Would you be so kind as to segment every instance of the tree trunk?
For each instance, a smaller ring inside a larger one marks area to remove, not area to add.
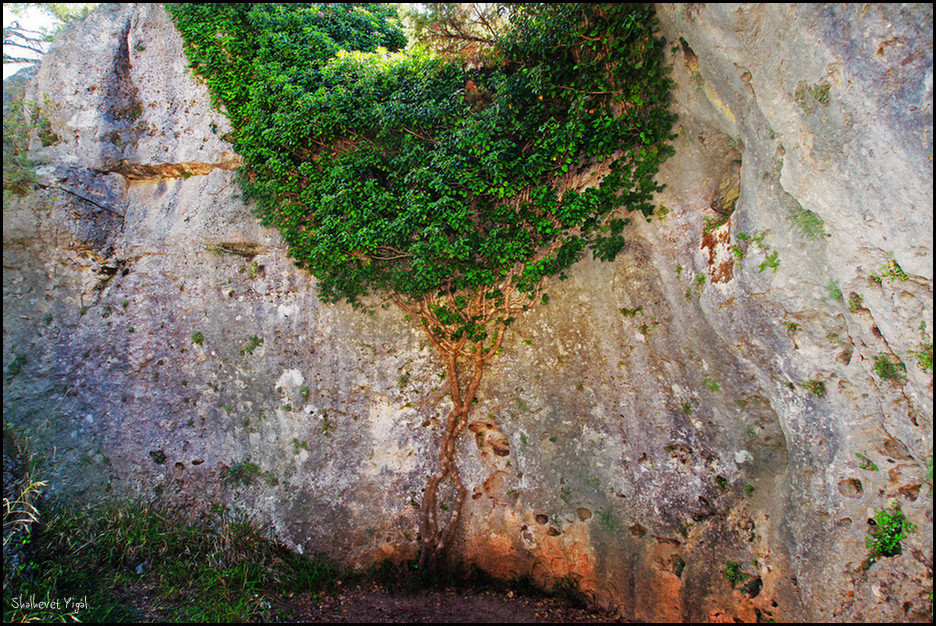
[[[459,384],[459,362],[456,354],[447,354],[447,370],[453,407],[447,419],[439,453],[440,466],[439,471],[428,479],[421,508],[420,531],[420,557],[419,566],[422,571],[435,569],[441,564],[446,550],[451,544],[457,530],[463,505],[468,492],[461,479],[455,460],[458,436],[467,424],[483,373],[483,361],[480,345],[472,362],[471,376],[466,389]],[[440,486],[446,478],[450,479],[455,490],[455,499],[448,519],[440,529],[439,513],[440,507],[438,500]]]

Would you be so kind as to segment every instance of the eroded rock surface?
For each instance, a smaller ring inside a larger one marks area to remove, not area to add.
[[[913,357],[932,336],[932,8],[922,5],[692,5],[657,5],[663,33],[670,42],[679,138],[658,179],[669,185],[657,200],[668,210],[649,221],[632,215],[626,251],[612,264],[585,259],[548,288],[550,302],[517,319],[484,383],[458,456],[471,496],[457,552],[465,563],[504,577],[530,576],[545,586],[571,586],[633,620],[929,621],[932,614],[932,375]],[[369,314],[317,300],[314,279],[293,267],[276,232],[261,228],[238,197],[228,123],[186,68],[179,38],[162,6],[105,4],[59,36],[26,95],[38,118],[30,156],[39,162],[36,189],[4,212],[4,415],[55,448],[53,488],[72,497],[127,491],[198,507],[216,501],[244,507],[300,552],[324,551],[353,565],[414,556],[418,508],[449,404],[439,361],[418,330],[396,310],[374,301]],[[874,511],[896,501],[917,528],[898,555],[869,565],[865,540]]]

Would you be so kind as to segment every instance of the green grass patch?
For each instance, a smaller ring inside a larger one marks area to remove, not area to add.
[[[269,538],[268,533],[243,514],[219,506],[193,520],[165,505],[122,502],[79,508],[48,505],[39,507],[40,522],[32,528],[18,562],[4,569],[4,621],[106,621],[227,622],[280,621],[290,618],[267,599],[278,594],[323,589],[336,581],[340,571],[326,560],[305,558]]]

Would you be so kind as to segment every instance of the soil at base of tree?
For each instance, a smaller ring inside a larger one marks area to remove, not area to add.
[[[510,590],[490,589],[427,589],[413,592],[389,591],[377,585],[357,585],[326,594],[301,593],[271,599],[274,608],[278,608],[297,622],[370,623],[608,623],[624,621],[611,614],[586,609],[558,598],[521,594]]]

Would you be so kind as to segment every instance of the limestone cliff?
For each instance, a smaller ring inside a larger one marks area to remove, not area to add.
[[[545,586],[571,583],[598,603],[634,620],[928,621],[932,615],[932,372],[916,357],[932,339],[932,8],[928,5],[688,5],[657,5],[662,29],[670,44],[679,127],[675,154],[660,172],[666,217],[632,218],[626,250],[613,264],[584,259],[565,280],[548,285],[549,303],[518,318],[489,372],[459,453],[471,498],[458,550],[465,563],[502,577],[529,575]],[[299,552],[323,551],[354,564],[413,557],[419,500],[448,403],[436,356],[413,325],[391,306],[367,314],[317,300],[314,279],[293,267],[277,234],[261,227],[238,197],[228,123],[187,69],[179,37],[161,5],[104,5],[60,34],[26,93],[37,184],[4,212],[4,417],[55,447],[53,489],[67,497],[130,492],[195,505],[222,500],[254,513]],[[896,500],[919,529],[903,542],[902,554],[867,565],[869,518]]]

